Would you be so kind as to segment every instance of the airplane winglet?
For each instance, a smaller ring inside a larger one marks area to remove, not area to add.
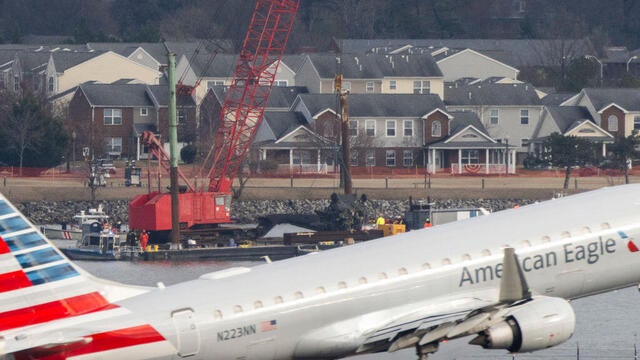
[[[503,267],[503,274],[501,280],[500,286],[499,301],[503,303],[511,303],[520,300],[531,299],[531,293],[527,283],[522,269],[520,265],[516,254],[514,248],[510,247],[506,247],[504,250]]]

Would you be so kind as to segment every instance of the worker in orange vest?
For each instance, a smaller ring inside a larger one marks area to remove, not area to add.
[[[423,226],[424,228],[428,228],[432,227],[432,224],[429,218],[426,218]]]
[[[149,240],[149,234],[145,231],[147,230],[142,230],[142,232],[140,235],[140,244],[142,248],[143,251],[145,251]]]

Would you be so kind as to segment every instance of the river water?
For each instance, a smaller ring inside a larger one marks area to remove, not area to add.
[[[634,359],[634,345],[640,332],[640,295],[637,288],[634,287],[576,300],[572,302],[577,318],[576,331],[571,339],[559,346],[530,354],[519,354],[514,357],[501,350],[487,350],[467,344],[471,337],[452,341],[442,344],[439,352],[429,358],[434,360],[458,359],[576,359],[578,346],[581,359]],[[195,278],[203,274],[235,266],[255,266],[257,262],[116,262],[101,262],[77,261],[78,265],[96,276],[130,284],[154,286],[159,282],[169,285]],[[353,360],[380,360],[384,359],[403,360],[417,359],[412,348],[391,354],[385,353],[354,357]]]

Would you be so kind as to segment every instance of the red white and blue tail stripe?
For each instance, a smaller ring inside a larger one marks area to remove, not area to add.
[[[136,358],[162,357],[175,352],[175,348],[153,327],[138,318],[127,309],[117,305],[118,301],[146,293],[150,289],[119,284],[95,278],[71,262],[0,193],[0,360],[7,354],[9,358],[22,359],[110,358],[127,354],[126,359],[134,353]]]

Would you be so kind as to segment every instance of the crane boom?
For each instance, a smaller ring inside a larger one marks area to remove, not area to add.
[[[258,0],[252,18],[243,46],[239,56],[232,81],[227,93],[221,114],[221,123],[216,136],[213,164],[209,172],[209,192],[226,192],[230,190],[233,181],[240,168],[262,119],[275,78],[299,4],[299,0]]]
[[[181,176],[187,185],[187,191],[178,194],[179,210],[178,220],[181,228],[190,229],[209,228],[231,222],[231,185],[240,168],[262,119],[282,56],[299,6],[299,0],[257,0],[250,24],[221,113],[221,121],[212,150],[214,157],[212,165],[208,172],[209,182],[208,191],[199,190],[188,182],[185,176]],[[153,232],[156,239],[165,238],[172,226],[171,196],[159,190],[136,196],[129,204],[129,225],[131,229],[145,229]],[[147,134],[144,139],[161,164],[165,166],[167,155],[153,134]]]

